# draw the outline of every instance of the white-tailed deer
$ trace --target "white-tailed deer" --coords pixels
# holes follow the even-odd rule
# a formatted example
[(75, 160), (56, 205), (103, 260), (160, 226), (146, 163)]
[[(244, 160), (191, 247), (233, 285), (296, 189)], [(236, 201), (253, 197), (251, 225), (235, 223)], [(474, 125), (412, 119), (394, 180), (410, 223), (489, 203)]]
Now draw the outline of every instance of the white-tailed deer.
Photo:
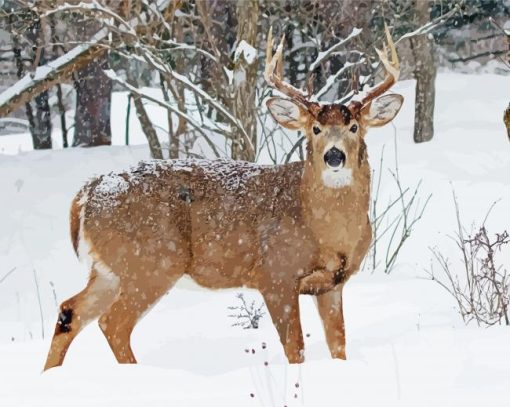
[(378, 53), (386, 71), (385, 79), (363, 98), (348, 105), (316, 103), (299, 90), (282, 80), (282, 40), (273, 56), (273, 40), (269, 33), (265, 77), (269, 84), (291, 99), (271, 98), (266, 104), (274, 117), (284, 128), (304, 130), (307, 140), (307, 157), (305, 161), (276, 166), (265, 166), (227, 160), (212, 161), (202, 160), (147, 161), (128, 171), (100, 176), (83, 187), (72, 203), (70, 220), (72, 241), (79, 258), (86, 261), (91, 270), (87, 288), (62, 304), (45, 369), (61, 365), (71, 342), (87, 323), (96, 319), (118, 361), (124, 363), (136, 363), (130, 344), (130, 336), (137, 322), (183, 275), (188, 275), (200, 285), (210, 288), (248, 287), (260, 290), (279, 335), (289, 362), (298, 363), (304, 360), (304, 349), (300, 320), (298, 296), (302, 294), (316, 295), (320, 315), (323, 321), (328, 344), (333, 357), (345, 359), (345, 338), (342, 305), (342, 287), (350, 276), (358, 270), (371, 242), (371, 228), (367, 214), (369, 205), (370, 171), (364, 138), (368, 127), (385, 125), (395, 117), (403, 101), (400, 95), (383, 95), (398, 79), (399, 65), (394, 45), (387, 32), (391, 58), (387, 59), (387, 50)]

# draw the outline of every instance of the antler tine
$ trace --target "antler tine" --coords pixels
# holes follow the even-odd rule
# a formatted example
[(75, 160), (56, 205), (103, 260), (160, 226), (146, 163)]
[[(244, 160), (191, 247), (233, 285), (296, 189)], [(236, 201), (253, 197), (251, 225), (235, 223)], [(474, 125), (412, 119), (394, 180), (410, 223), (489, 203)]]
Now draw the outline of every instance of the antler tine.
[[(385, 30), (387, 41), (387, 45), (383, 44), (383, 50), (375, 49), (385, 69), (386, 73), (384, 80), (370, 91), (361, 101), (361, 106), (364, 106), (372, 100), (381, 95), (391, 88), (398, 80), (400, 73), (400, 66), (396, 48), (388, 29), (387, 25), (385, 25)], [(388, 59), (388, 52), (390, 56), (391, 59)]]
[(317, 110), (313, 108), (318, 105), (308, 100), (307, 96), (300, 90), (283, 80), (283, 70), (284, 66), (283, 59), (283, 51), (285, 36), (282, 36), (274, 55), (272, 51), (274, 43), (272, 30), (272, 26), (268, 32), (266, 55), (266, 65), (264, 73), (264, 78), (268, 84), (293, 100), (298, 102), (312, 111)]

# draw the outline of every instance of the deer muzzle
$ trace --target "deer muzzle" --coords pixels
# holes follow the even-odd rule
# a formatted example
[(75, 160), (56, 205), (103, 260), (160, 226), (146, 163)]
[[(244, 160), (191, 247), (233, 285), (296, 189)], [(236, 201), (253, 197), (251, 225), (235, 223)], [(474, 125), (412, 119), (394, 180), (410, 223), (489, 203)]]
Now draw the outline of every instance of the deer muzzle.
[(327, 165), (332, 168), (337, 168), (341, 166), (343, 167), (345, 165), (346, 157), (345, 153), (337, 148), (333, 147), (327, 151), (324, 155), (324, 160)]

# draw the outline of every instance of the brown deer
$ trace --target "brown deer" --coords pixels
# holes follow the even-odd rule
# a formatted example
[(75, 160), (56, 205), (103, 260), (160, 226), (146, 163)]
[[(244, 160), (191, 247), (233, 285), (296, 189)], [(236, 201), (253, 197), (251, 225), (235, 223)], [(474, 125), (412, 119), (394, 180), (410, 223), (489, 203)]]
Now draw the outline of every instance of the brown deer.
[(304, 294), (315, 295), (332, 357), (345, 359), (345, 338), (342, 305), (342, 289), (349, 277), (358, 270), (371, 242), (371, 228), (367, 214), (369, 205), (370, 171), (364, 138), (368, 127), (385, 125), (395, 117), (403, 101), (402, 95), (383, 95), (399, 78), (399, 64), (394, 45), (387, 33), (391, 56), (388, 60), (386, 49), (378, 53), (386, 72), (385, 79), (362, 98), (347, 105), (318, 103), (282, 79), (282, 40), (273, 56), (271, 32), (268, 39), (265, 77), (268, 83), (290, 99), (276, 97), (268, 100), (267, 105), (275, 120), (287, 129), (301, 129), (307, 138), (307, 156), (305, 161), (276, 166), (264, 166), (229, 160), (208, 161), (204, 160), (146, 161), (128, 171), (100, 176), (84, 186), (72, 203), (70, 218), (72, 243), (79, 258), (87, 262), (91, 276), (85, 289), (62, 304), (45, 369), (61, 365), (71, 342), (87, 323), (98, 318), (100, 327), (119, 363), (137, 363), (130, 345), (130, 337), (136, 322), (185, 274), (202, 286), (215, 289), (238, 287), (254, 288), (261, 292), (290, 363), (304, 362), (304, 348), (300, 320), (298, 296)]

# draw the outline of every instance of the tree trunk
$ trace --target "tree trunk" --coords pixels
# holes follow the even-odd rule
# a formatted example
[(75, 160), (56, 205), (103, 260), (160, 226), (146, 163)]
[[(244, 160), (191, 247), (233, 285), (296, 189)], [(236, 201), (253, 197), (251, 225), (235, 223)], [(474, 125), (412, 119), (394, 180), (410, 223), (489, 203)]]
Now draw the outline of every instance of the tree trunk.
[[(157, 159), (163, 159), (162, 148), (155, 130), (145, 108), (141, 97), (135, 93), (131, 93), (132, 98), (136, 109), (136, 113), (141, 125), (143, 131), (148, 141), (151, 157)], [(139, 88), (138, 83), (132, 71), (128, 61), (126, 69), (127, 78), (127, 82), (134, 87)]]
[[(234, 17), (236, 4), (233, 0), (217, 0), (213, 1), (205, 0), (198, 0), (196, 3), (197, 11), (201, 21), (204, 32), (196, 38), (204, 42), (204, 44), (197, 44), (210, 52), (219, 59), (219, 64), (214, 63), (208, 58), (204, 56), (200, 56), (200, 81), (204, 90), (214, 97), (218, 98), (224, 105), (228, 105), (228, 92), (225, 92), (225, 88), (223, 78), (222, 66), (229, 66), (230, 61), (230, 52), (236, 38), (234, 29), (237, 24)], [(176, 26), (176, 34), (179, 34)], [(222, 119), (219, 113), (218, 118)], [(245, 0), (240, 0), (241, 4)]]
[[(52, 130), (51, 113), (50, 108), (48, 91), (44, 91), (35, 97), (36, 113), (33, 118), (34, 126), (31, 130), (34, 148), (35, 149), (52, 149), (52, 140), (51, 136)], [(45, 56), (44, 48), (41, 47), (40, 52), (40, 57), (38, 65), (39, 66), (45, 65), (47, 62)]]
[(91, 62), (77, 73), (77, 78), (75, 85), (77, 94), (76, 99), (75, 128), (73, 146), (90, 146), (111, 145), (111, 130), (110, 119), (111, 103), (112, 81), (103, 73), (103, 69), (108, 69), (108, 63), (106, 55)]
[(52, 131), (51, 114), (50, 110), (48, 92), (45, 91), (35, 97), (36, 110), (33, 123), (34, 125), (31, 129), (33, 144), (34, 149), (52, 149), (52, 144), (51, 133)]
[(135, 94), (131, 94), (135, 105), (137, 116), (148, 141), (151, 154), (151, 157), (157, 159), (163, 159), (162, 149), (156, 132), (152, 124), (143, 104), (141, 97)]
[[(420, 35), (410, 39), (415, 64), (414, 75), (416, 79), (415, 111), (414, 130), (414, 141), (417, 143), (428, 141), (432, 139), (434, 132), (435, 79), (437, 70), (433, 53), (433, 41), (426, 35)], [(419, 27), (430, 21), (429, 2), (425, 0), (415, 0), (415, 8)]]
[[(232, 141), (232, 158), (248, 161), (255, 161), (257, 140), (256, 91), (257, 67), (258, 63), (256, 58), (252, 61), (247, 61), (242, 54), (238, 61), (234, 61), (235, 67), (234, 77), (240, 77), (244, 78), (238, 82), (234, 79), (233, 111), (235, 116), (240, 122), (247, 135), (242, 134), (241, 129), (235, 129)], [(237, 38), (237, 43), (238, 47), (243, 40), (257, 50), (257, 25), (259, 13), (259, 2), (256, 0), (245, 0), (237, 3), (237, 19), (238, 23)], [(251, 146), (247, 139), (247, 138), (251, 141)]]
[[(29, 123), (34, 149), (52, 149), (52, 143), (51, 134), (52, 130), (51, 113), (49, 103), (49, 98), (48, 91), (45, 90), (35, 96), (35, 116), (29, 100), (26, 104), (26, 112)], [(32, 63), (41, 66), (46, 64), (45, 52), (44, 47), (40, 46), (41, 41), (39, 37), (41, 34), (40, 19), (34, 19), (32, 25), (26, 30), (25, 35), (31, 45), (34, 52), (32, 56)], [(17, 69), (17, 75), (20, 80), (24, 73), (24, 66), (22, 60), (21, 50), (17, 38), (14, 38), (14, 42), (13, 49), (16, 61)]]

